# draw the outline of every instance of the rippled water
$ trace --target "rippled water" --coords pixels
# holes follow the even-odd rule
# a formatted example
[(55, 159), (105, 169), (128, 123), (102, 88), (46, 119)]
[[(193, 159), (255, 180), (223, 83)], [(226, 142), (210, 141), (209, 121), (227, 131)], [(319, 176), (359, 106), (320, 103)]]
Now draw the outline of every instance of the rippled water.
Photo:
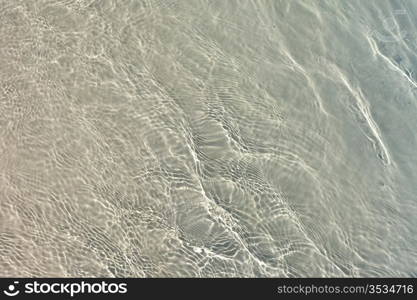
[(180, 277), (373, 276), (417, 276), (417, 76), (415, 72), (417, 65), (417, 3), (413, 1), (275, 1), (67, 0), (0, 0), (0, 276), (57, 276)]

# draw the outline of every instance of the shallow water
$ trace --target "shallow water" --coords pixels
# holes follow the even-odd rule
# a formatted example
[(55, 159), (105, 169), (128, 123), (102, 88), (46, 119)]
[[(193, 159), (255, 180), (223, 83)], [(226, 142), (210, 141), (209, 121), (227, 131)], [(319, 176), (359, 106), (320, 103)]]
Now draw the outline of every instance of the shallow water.
[(417, 66), (417, 3), (413, 1), (281, 1), (45, 0), (0, 0), (0, 276), (234, 277), (353, 276), (417, 276), (417, 75), (413, 73)]

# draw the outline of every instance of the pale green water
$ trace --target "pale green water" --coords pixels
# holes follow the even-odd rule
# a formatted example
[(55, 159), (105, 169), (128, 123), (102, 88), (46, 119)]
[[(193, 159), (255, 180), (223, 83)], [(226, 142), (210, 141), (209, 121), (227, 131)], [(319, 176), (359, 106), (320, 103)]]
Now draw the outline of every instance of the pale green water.
[(240, 276), (412, 276), (417, 277), (417, 76), (415, 72), (417, 64), (417, 3), (413, 1), (194, 1), (133, 0), (127, 1), (61, 0), (0, 0), (0, 276), (165, 276)]

